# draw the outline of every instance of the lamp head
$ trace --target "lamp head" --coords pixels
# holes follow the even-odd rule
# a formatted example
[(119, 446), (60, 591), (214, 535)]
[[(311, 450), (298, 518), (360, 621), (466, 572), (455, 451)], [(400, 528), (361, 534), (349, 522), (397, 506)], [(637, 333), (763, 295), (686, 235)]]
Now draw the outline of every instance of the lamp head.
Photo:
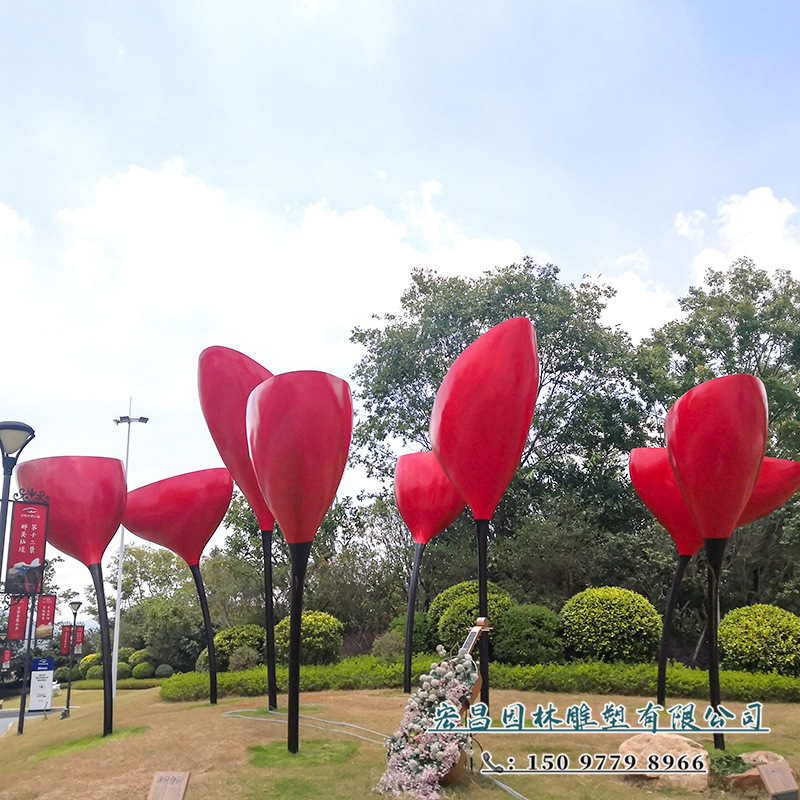
[(3, 457), (11, 457), (17, 455), (35, 435), (33, 428), (24, 423), (15, 421), (4, 421), (0, 423), (0, 445)]

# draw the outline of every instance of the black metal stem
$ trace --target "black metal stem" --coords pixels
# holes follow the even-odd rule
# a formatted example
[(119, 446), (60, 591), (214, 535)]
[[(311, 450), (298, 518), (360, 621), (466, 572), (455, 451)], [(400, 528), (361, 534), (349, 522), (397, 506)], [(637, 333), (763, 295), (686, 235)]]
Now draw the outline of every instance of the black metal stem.
[(217, 704), (217, 668), (214, 644), (214, 637), (205, 589), (199, 565), (195, 564), (190, 566), (190, 570), (194, 580), (200, 602), (203, 618), (206, 638), (209, 668), (210, 684), (210, 688), (209, 699), (211, 704)]
[(7, 517), (9, 502), (10, 488), (10, 484), (13, 468), (16, 460), (6, 456), (3, 459), (3, 480), (2, 495), (0, 495), (0, 576), (2, 575), (4, 564), (3, 559), (5, 546)]
[[(709, 686), (711, 707), (718, 709), (721, 699), (719, 668), (718, 637), (719, 617), (719, 587), (723, 555), (727, 542), (727, 538), (705, 539), (708, 570), (708, 598), (707, 606), (708, 628)], [(715, 748), (725, 750), (724, 733), (715, 733), (713, 737)]]
[(297, 753), (299, 745), (299, 698), (300, 652), (303, 597), (304, 580), (312, 542), (289, 544), (292, 572), (290, 611), (289, 667), (288, 674), (288, 727), (287, 746), (290, 753)]
[(74, 665), (74, 660), (77, 631), (77, 608), (73, 613), (73, 624), (71, 633), (69, 671), (67, 698), (65, 710), (63, 714), (63, 718), (68, 718), (70, 715), (70, 708), (72, 681), (72, 673)]
[(20, 707), (18, 721), (18, 735), (22, 735), (24, 730), (24, 723), (27, 695), (29, 691), (31, 676), (31, 644), (33, 633), (33, 623), (35, 612), (36, 595), (29, 596), (26, 641), (26, 647), (23, 671), (23, 682), (20, 700)]
[(677, 602), (680, 586), (687, 566), (692, 558), (688, 555), (679, 555), (669, 594), (667, 600), (663, 623), (661, 643), (658, 658), (657, 703), (663, 706), (665, 702), (666, 690), (666, 671), (667, 649), (670, 638), (674, 613)]
[(404, 679), (404, 693), (411, 693), (412, 649), (412, 644), (414, 625), (414, 616), (420, 566), (425, 544), (416, 543), (412, 571), (408, 593), (408, 601), (405, 640)]
[(274, 612), (272, 563), (272, 543), (273, 529), (261, 530), (263, 555), (266, 629), (266, 659), (268, 686), (268, 702), (270, 710), (274, 710), (278, 708), (277, 701), (276, 657), (275, 646), (274, 629), (275, 625)]
[(103, 728), (103, 736), (107, 736), (113, 733), (113, 694), (112, 671), (112, 650), (110, 633), (104, 589), (101, 564), (97, 563), (88, 566), (92, 578), (96, 594), (101, 640), (103, 675), (104, 715)]
[[(488, 618), (488, 577), (487, 556), (489, 525), (489, 520), (475, 520), (478, 555), (478, 578), (479, 616)], [(489, 642), (488, 635), (482, 635), (479, 640), (481, 688), (481, 701), (488, 706), (489, 702)]]

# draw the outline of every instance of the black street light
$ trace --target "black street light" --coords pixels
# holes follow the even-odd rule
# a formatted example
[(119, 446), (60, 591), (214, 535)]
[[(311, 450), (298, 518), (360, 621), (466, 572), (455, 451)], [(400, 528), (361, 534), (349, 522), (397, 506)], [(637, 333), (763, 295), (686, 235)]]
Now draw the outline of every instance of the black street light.
[(12, 473), (21, 452), (35, 434), (33, 428), (23, 422), (3, 421), (0, 425), (0, 450), (2, 454), (3, 474), (2, 500), (0, 504), (0, 574), (2, 574), (10, 485)]
[(77, 624), (77, 613), (82, 604), (82, 601), (73, 601), (68, 604), (73, 612), (73, 623), (71, 635), (70, 656), (69, 666), (68, 689), (67, 693), (66, 706), (61, 715), (61, 719), (69, 718), (70, 714), (70, 705), (72, 681), (72, 674), (74, 663), (74, 658), (76, 642)]

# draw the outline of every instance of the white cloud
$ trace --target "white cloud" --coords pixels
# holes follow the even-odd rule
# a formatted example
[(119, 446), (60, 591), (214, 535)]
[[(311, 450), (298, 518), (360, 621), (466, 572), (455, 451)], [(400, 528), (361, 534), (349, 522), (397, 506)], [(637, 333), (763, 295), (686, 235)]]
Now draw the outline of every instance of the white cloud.
[[(643, 278), (637, 271), (627, 270), (621, 274), (610, 277), (597, 273), (589, 274), (587, 278), (597, 283), (609, 285), (616, 290), (616, 294), (608, 303), (601, 317), (601, 323), (611, 326), (618, 325), (629, 333), (636, 344), (667, 322), (677, 317), (679, 312), (677, 298), (661, 283), (651, 279)], [(641, 269), (641, 259), (646, 258), (640, 253), (635, 256)]]
[(701, 240), (705, 236), (704, 223), (707, 218), (707, 214), (699, 209), (689, 213), (678, 212), (675, 219), (674, 226), (677, 233), (681, 236), (697, 241)]
[[(719, 203), (716, 218), (712, 221), (710, 234), (714, 240), (713, 245), (705, 248), (694, 257), (692, 264), (692, 280), (700, 284), (707, 269), (724, 269), (739, 257), (751, 257), (759, 267), (770, 271), (780, 268), (789, 269), (796, 277), (800, 277), (800, 235), (796, 223), (798, 209), (790, 200), (777, 198), (770, 187), (759, 187), (743, 195), (733, 195)], [(700, 220), (703, 212), (696, 211), (687, 216)], [(679, 214), (678, 219), (687, 218)], [(680, 225), (676, 218), (676, 229)]]

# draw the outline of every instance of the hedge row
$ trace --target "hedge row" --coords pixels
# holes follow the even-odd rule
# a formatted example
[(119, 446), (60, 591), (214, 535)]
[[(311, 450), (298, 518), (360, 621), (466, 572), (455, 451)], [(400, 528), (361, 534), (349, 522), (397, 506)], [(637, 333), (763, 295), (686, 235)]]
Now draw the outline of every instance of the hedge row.
[[(654, 696), (656, 688), (656, 666), (597, 662), (573, 662), (575, 663), (526, 666), (511, 666), (494, 663), (490, 664), (490, 683), (493, 688), (526, 691)], [(300, 690), (305, 691), (393, 688), (402, 686), (402, 663), (384, 663), (372, 656), (359, 656), (331, 665), (302, 667), (300, 675)], [(721, 671), (721, 699), (749, 702), (800, 702), (800, 679), (779, 675)], [(673, 664), (667, 672), (667, 695), (671, 697), (706, 699), (708, 695), (708, 676), (706, 671)], [(249, 671), (218, 674), (218, 692), (220, 696), (261, 696), (267, 693), (266, 668), (260, 667)], [(183, 673), (165, 680), (161, 687), (161, 699), (173, 701), (197, 701), (209, 696), (209, 677), (203, 673)], [(412, 665), (413, 681), (430, 668), (432, 656), (423, 654), (414, 658)], [(276, 673), (279, 689), (286, 692), (289, 669), (278, 666)]]
[[(127, 679), (117, 679), (117, 689), (148, 689), (160, 686), (166, 681), (157, 678), (145, 679), (139, 679), (129, 678)], [(85, 679), (78, 682), (73, 682), (72, 686), (73, 690), (95, 690), (103, 688), (103, 680), (91, 680)]]

